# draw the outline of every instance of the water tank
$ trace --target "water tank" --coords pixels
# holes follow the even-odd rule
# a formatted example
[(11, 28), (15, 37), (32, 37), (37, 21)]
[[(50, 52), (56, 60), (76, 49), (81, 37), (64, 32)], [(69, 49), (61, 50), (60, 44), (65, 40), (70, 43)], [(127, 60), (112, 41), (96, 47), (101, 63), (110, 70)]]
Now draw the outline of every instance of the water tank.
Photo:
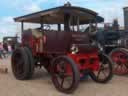
[(123, 8), (124, 10), (124, 22), (125, 30), (128, 30), (128, 7)]

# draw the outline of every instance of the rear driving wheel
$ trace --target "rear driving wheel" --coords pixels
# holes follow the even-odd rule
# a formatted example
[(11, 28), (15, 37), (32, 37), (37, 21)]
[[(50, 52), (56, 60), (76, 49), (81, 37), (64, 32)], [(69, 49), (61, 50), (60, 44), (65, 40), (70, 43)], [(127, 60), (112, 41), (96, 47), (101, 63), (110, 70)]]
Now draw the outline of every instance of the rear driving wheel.
[(60, 91), (66, 93), (72, 93), (78, 86), (80, 77), (78, 68), (77, 67), (77, 66), (72, 59), (66, 56), (60, 56), (62, 57), (58, 57), (53, 61), (52, 70), (52, 80), (56, 88)]
[(108, 56), (104, 55), (106, 54), (101, 54), (100, 56), (99, 54), (100, 61), (98, 70), (91, 72), (90, 75), (93, 80), (99, 83), (106, 83), (110, 80), (111, 80), (113, 75), (112, 72), (112, 63)]
[(128, 51), (124, 49), (120, 48), (116, 48), (118, 49), (114, 49), (110, 54), (111, 55), (109, 55), (112, 60), (113, 64), (114, 64), (113, 67), (113, 73), (117, 75), (124, 75), (128, 74)]
[(26, 52), (26, 49), (23, 47), (16, 49), (13, 53), (12, 55), (11, 62), (12, 69), (13, 73), (16, 78), (16, 79), (21, 80), (25, 80), (30, 79), (31, 75), (32, 76), (31, 72), (33, 71), (31, 70), (30, 70), (32, 62), (31, 63), (30, 57), (30, 53), (29, 55), (27, 50)]

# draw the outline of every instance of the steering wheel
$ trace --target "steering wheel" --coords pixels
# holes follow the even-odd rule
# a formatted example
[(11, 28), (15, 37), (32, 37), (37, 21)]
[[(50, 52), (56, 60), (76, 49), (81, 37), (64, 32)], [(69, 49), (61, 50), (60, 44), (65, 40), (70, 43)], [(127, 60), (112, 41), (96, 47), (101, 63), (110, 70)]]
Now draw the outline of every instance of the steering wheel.
[(44, 30), (50, 30), (51, 28), (52, 27), (48, 24), (46, 24), (42, 27), (44, 27)]
[(96, 26), (91, 26), (91, 31), (89, 25), (85, 30), (84, 32), (91, 32), (92, 33), (96, 31)]

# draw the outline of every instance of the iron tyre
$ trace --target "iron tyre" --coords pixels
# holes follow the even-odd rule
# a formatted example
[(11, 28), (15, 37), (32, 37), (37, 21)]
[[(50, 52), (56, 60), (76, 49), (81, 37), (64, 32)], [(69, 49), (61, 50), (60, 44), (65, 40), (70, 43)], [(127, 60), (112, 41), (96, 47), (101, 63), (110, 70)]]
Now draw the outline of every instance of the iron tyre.
[[(55, 58), (52, 63), (52, 68), (51, 66), (52, 70), (52, 79), (54, 86), (55, 84), (56, 89), (60, 91), (61, 92), (69, 94), (70, 93), (74, 92), (74, 90), (78, 87), (80, 79), (80, 76), (78, 68), (74, 61), (70, 58), (66, 56), (61, 56), (56, 58)], [(68, 86), (68, 87), (65, 86), (69, 85)]]
[(28, 72), (29, 76), (28, 74), (28, 79), (31, 79), (34, 73), (35, 66), (34, 61), (34, 59), (32, 53), (28, 47), (24, 47), (25, 50), (28, 56), (29, 62), (29, 74)]
[(90, 76), (95, 82), (102, 83), (106, 83), (111, 80), (113, 76), (112, 69), (112, 63), (108, 56), (104, 54), (100, 54), (99, 56), (101, 64), (100, 62), (99, 67), (99, 69), (93, 72), (90, 72)]

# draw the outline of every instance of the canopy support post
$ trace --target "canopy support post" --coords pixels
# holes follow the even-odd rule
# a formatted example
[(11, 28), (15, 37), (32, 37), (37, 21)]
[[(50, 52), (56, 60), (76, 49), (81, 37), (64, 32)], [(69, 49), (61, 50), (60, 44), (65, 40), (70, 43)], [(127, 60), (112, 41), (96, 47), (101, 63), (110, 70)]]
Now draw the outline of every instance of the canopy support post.
[(77, 30), (79, 33), (80, 28), (79, 30), (80, 20), (78, 15), (77, 18)]
[(41, 29), (44, 29), (44, 25), (45, 24), (41, 23)]
[(24, 22), (22, 20), (21, 25), (21, 33), (23, 33), (24, 29)]
[(92, 28), (92, 24), (90, 20), (89, 25), (89, 32), (91, 32)]
[(96, 19), (95, 18), (96, 25), (95, 23), (96, 31), (98, 31), (98, 24)]
[(61, 31), (61, 24), (58, 24), (58, 31)]
[(44, 21), (42, 16), (41, 19), (41, 29), (44, 30)]
[(69, 25), (70, 21), (70, 15), (69, 14), (65, 14), (64, 17), (64, 31), (70, 31), (70, 23)]
[(72, 23), (73, 25), (72, 24), (73, 30), (74, 33), (75, 29), (75, 17), (73, 15), (72, 19)]

